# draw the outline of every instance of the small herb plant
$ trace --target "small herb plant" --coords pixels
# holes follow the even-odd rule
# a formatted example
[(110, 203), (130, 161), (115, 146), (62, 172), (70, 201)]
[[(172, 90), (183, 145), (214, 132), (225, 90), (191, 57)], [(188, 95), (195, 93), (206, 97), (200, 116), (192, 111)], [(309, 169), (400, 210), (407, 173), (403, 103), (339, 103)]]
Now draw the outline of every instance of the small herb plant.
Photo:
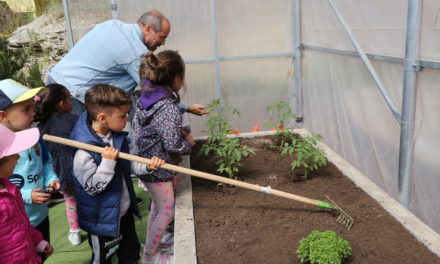
[(228, 136), (228, 135), (233, 129), (229, 122), (224, 115), (228, 112), (240, 116), (240, 114), (238, 110), (230, 106), (224, 105), (221, 102), (219, 98), (211, 102), (207, 107), (210, 117), (208, 121), (208, 131), (209, 135), (205, 144), (202, 146), (198, 155), (209, 155), (212, 151), (216, 158), (215, 164), (219, 165), (217, 171), (221, 173), (226, 172), (229, 178), (236, 179), (236, 173), (238, 173), (241, 165), (240, 160), (241, 162), (242, 157), (247, 156), (250, 154), (255, 154), (254, 150), (247, 146), (241, 146), (239, 138)]
[(327, 164), (327, 160), (325, 151), (321, 149), (317, 146), (318, 143), (323, 137), (317, 134), (313, 134), (313, 135), (305, 137), (301, 137), (293, 138), (290, 143), (285, 142), (280, 151), (282, 155), (291, 155), (296, 152), (296, 158), (290, 164), (293, 171), (296, 168), (304, 168), (304, 176), (307, 180), (308, 172), (316, 170)]
[(345, 259), (351, 255), (351, 248), (350, 243), (346, 240), (340, 237), (338, 237), (334, 231), (326, 231), (322, 232), (315, 230), (306, 237), (300, 240), (300, 245), (297, 250), (297, 253), (302, 263), (303, 262), (307, 262), (311, 264), (341, 264)]

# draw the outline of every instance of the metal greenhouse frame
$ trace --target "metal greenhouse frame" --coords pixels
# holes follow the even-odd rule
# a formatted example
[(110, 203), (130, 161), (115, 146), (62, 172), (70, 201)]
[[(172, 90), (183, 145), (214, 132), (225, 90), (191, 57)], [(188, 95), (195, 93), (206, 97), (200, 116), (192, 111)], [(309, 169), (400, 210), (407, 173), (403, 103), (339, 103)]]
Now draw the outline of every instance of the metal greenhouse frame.
[[(408, 208), (410, 204), (414, 169), (415, 126), (418, 77), (419, 72), (424, 68), (440, 69), (440, 62), (424, 60), (419, 59), (420, 48), (423, 0), (408, 0), (406, 23), (405, 58), (374, 54), (367, 54), (362, 47), (350, 28), (344, 17), (333, 0), (320, 0), (324, 3), (327, 2), (352, 44), (356, 51), (350, 51), (313, 45), (304, 44), (302, 38), (302, 15), (301, 8), (305, 1), (297, 0), (292, 0), (294, 25), (293, 40), (293, 51), (274, 53), (266, 53), (230, 56), (222, 56), (219, 51), (218, 20), (218, 0), (209, 0), (211, 23), (211, 40), (213, 44), (212, 57), (189, 59), (184, 60), (187, 64), (212, 63), (214, 67), (215, 96), (223, 99), (222, 82), (222, 74), (220, 64), (225, 61), (261, 58), (271, 58), (286, 57), (293, 58), (294, 68), (294, 85), (295, 97), (290, 103), (295, 106), (296, 119), (294, 123), (296, 127), (302, 127), (304, 122), (308, 117), (304, 115), (303, 64), (305, 50), (317, 51), (332, 54), (360, 57), (379, 91), (400, 127), (399, 160), (397, 182), (399, 203)], [(403, 68), (403, 92), (400, 111), (385, 87), (370, 60), (380, 61), (401, 64)], [(72, 47), (76, 41), (72, 30), (70, 2), (74, 1), (63, 0), (69, 44)], [(108, 18), (117, 18), (120, 4), (119, 0), (106, 0), (108, 4)]]

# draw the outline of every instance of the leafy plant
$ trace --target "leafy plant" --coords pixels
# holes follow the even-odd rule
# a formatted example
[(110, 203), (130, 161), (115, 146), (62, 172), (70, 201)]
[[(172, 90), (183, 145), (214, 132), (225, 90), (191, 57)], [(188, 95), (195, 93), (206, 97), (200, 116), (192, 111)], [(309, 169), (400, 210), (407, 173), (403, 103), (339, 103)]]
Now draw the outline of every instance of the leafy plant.
[(285, 102), (280, 101), (268, 105), (267, 110), (271, 118), (265, 121), (265, 125), (270, 128), (275, 126), (277, 129), (275, 134), (281, 136), (281, 142), (279, 146), (275, 146), (274, 148), (279, 148), (281, 155), (291, 155), (296, 154), (296, 159), (292, 160), (291, 167), (293, 171), (296, 168), (303, 168), (305, 173), (304, 177), (307, 178), (308, 173), (325, 165), (327, 161), (325, 153), (323, 150), (317, 147), (318, 142), (323, 138), (319, 135), (314, 135), (306, 137), (296, 137), (286, 126), (289, 119), (295, 118), (291, 107)]
[(44, 82), (42, 81), (43, 77), (41, 73), (40, 65), (37, 60), (34, 60), (30, 65), (28, 69), (28, 76), (24, 79), (26, 80), (22, 80), (22, 83), (24, 83), (29, 87), (39, 87), (44, 86)]
[(315, 230), (306, 237), (300, 240), (300, 245), (297, 250), (297, 253), (302, 263), (303, 262), (308, 262), (311, 264), (341, 264), (345, 259), (351, 255), (351, 247), (349, 242), (341, 237), (338, 237), (334, 231), (326, 231), (322, 232)]
[(242, 157), (247, 156), (252, 153), (255, 154), (253, 149), (245, 145), (241, 146), (239, 138), (228, 136), (228, 134), (233, 130), (228, 120), (226, 119), (225, 114), (228, 112), (239, 116), (240, 114), (238, 110), (230, 106), (224, 105), (221, 103), (220, 98), (212, 101), (213, 102), (206, 107), (209, 112), (208, 129), (209, 135), (206, 143), (202, 146), (198, 155), (208, 155), (212, 152), (216, 158), (215, 164), (219, 165), (217, 171), (221, 173), (226, 172), (229, 178), (233, 178), (236, 179), (236, 173), (238, 173), (241, 165), (240, 160), (241, 162)]
[(286, 126), (289, 119), (296, 118), (295, 114), (293, 114), (292, 108), (285, 102), (281, 101), (279, 102), (275, 102), (267, 106), (267, 110), (270, 116), (270, 119), (266, 120), (264, 122), (267, 127), (271, 128), (284, 129)]
[(317, 146), (318, 143), (323, 137), (317, 134), (313, 134), (313, 135), (305, 137), (298, 137), (292, 138), (292, 141), (290, 143), (286, 142), (281, 148), (281, 155), (291, 155), (296, 152), (296, 158), (290, 164), (293, 171), (296, 168), (304, 168), (304, 177), (307, 178), (310, 171), (316, 170), (327, 164), (327, 160), (325, 151), (321, 149)]
[(285, 102), (281, 101), (279, 102), (275, 102), (267, 106), (267, 111), (270, 117), (270, 118), (264, 121), (265, 126), (270, 129), (273, 128), (277, 130), (275, 134), (281, 136), (281, 142), (279, 146), (280, 150), (283, 145), (284, 145), (286, 141), (290, 141), (293, 137), (293, 135), (289, 129), (286, 126), (289, 120), (296, 117), (293, 113), (292, 108)]
[(233, 115), (240, 116), (240, 112), (232, 106), (222, 104), (220, 99), (215, 99), (206, 107), (209, 112), (208, 127), (208, 131), (203, 131), (209, 133), (210, 135), (208, 138), (208, 143), (217, 143), (225, 137), (232, 131), (233, 131), (232, 127), (227, 119), (226, 120), (225, 114), (229, 112)]

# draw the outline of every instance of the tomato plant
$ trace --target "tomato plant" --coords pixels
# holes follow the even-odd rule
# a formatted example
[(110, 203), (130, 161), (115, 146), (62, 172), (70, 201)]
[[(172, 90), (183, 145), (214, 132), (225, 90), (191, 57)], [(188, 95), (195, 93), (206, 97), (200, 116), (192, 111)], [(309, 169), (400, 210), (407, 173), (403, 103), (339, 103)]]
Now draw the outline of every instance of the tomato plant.
[(207, 131), (209, 135), (206, 142), (200, 149), (199, 155), (208, 155), (212, 152), (216, 158), (215, 164), (218, 165), (217, 171), (221, 173), (225, 172), (228, 176), (230, 178), (236, 179), (236, 175), (239, 171), (241, 164), (240, 162), (242, 158), (251, 154), (255, 154), (254, 150), (247, 146), (240, 144), (239, 138), (227, 135), (234, 131), (228, 120), (224, 115), (229, 112), (233, 114), (240, 116), (240, 114), (238, 110), (230, 106), (224, 105), (221, 103), (220, 99), (215, 99), (206, 107), (209, 112), (208, 127)]
[(308, 173), (317, 169), (325, 165), (327, 161), (325, 152), (317, 146), (318, 142), (323, 138), (319, 135), (315, 134), (307, 137), (298, 137), (293, 134), (290, 129), (286, 128), (288, 120), (296, 117), (295, 116), (291, 108), (287, 103), (280, 101), (271, 104), (266, 108), (271, 118), (265, 121), (265, 125), (269, 127), (277, 127), (275, 134), (281, 136), (281, 142), (279, 146), (275, 146), (274, 148), (279, 148), (281, 155), (291, 155), (296, 154), (296, 159), (292, 160), (291, 167), (293, 171), (296, 168), (304, 168), (304, 177), (307, 178)]

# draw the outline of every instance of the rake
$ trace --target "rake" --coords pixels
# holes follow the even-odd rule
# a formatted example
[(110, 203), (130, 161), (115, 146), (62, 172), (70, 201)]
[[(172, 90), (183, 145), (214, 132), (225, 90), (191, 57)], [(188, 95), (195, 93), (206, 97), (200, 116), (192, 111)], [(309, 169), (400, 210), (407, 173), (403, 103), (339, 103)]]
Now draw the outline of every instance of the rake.
[[(353, 218), (343, 210), (343, 209), (327, 196), (325, 201), (316, 200), (301, 196), (273, 189), (270, 186), (266, 187), (262, 187), (258, 185), (219, 176), (212, 174), (186, 168), (166, 163), (161, 166), (161, 168), (210, 180), (240, 187), (281, 197), (317, 206), (330, 210), (338, 214), (337, 221), (341, 223), (350, 229), (354, 223)], [(99, 153), (103, 153), (104, 148), (68, 139), (45, 134), (42, 138), (47, 141), (65, 145), (76, 148)], [(119, 152), (119, 158), (151, 165), (151, 160), (134, 155), (121, 152)]]

